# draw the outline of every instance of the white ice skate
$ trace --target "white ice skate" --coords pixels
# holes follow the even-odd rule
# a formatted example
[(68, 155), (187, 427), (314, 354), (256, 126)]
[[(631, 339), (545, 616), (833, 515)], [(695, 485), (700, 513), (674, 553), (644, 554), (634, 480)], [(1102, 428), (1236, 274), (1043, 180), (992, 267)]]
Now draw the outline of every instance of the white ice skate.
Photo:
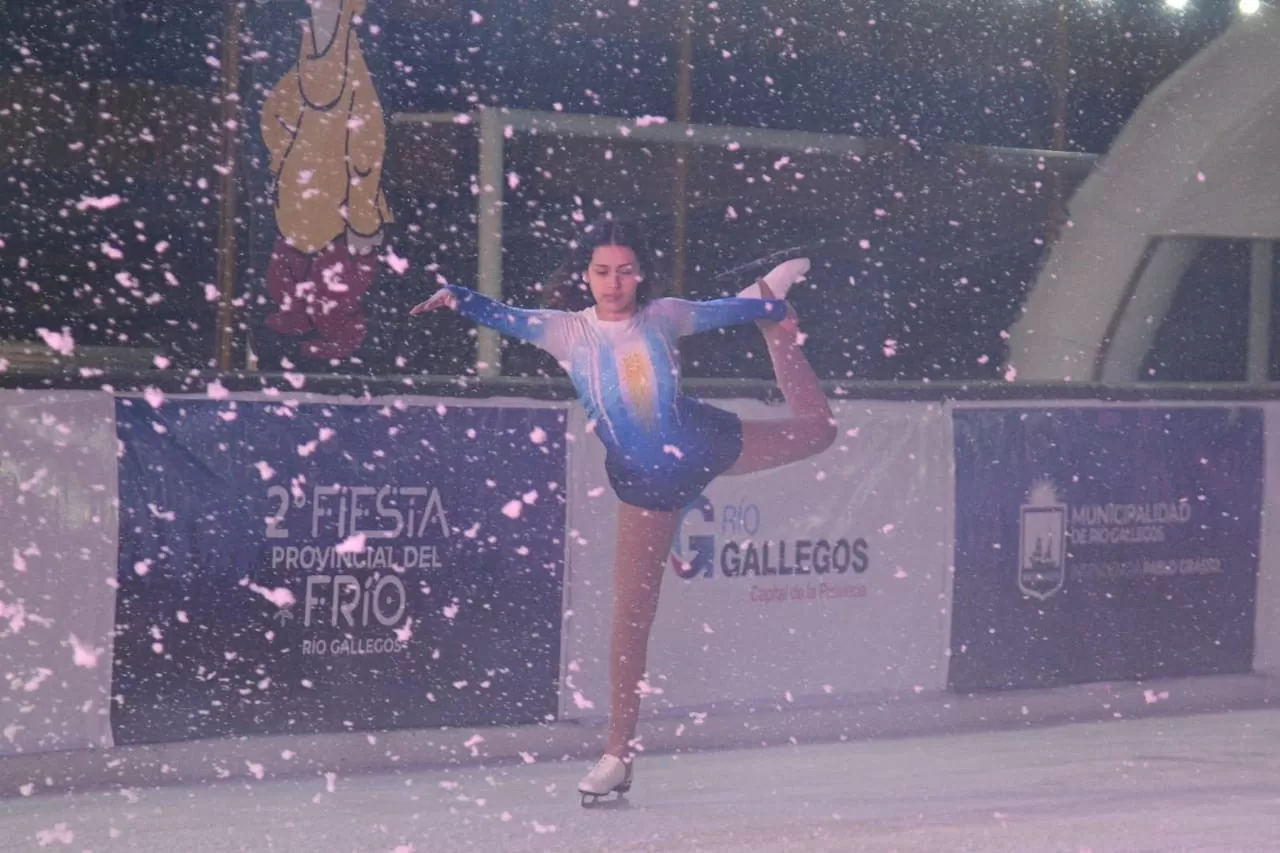
[(610, 754), (605, 754), (578, 784), (578, 789), (582, 797), (582, 807), (589, 807), (615, 791), (619, 794), (619, 798), (630, 790), (633, 777), (633, 762), (626, 762)]
[[(763, 277), (776, 299), (785, 299), (792, 285), (803, 278), (810, 268), (810, 261), (806, 258), (797, 258), (778, 265)], [(742, 298), (762, 298), (758, 283), (754, 283), (737, 294)]]

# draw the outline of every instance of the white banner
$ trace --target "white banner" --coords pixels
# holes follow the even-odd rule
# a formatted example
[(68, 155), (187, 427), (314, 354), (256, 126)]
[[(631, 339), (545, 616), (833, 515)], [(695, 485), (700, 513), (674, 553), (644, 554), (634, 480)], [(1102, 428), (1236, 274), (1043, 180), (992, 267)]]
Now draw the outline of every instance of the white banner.
[(117, 555), (117, 446), (113, 396), (102, 392), (0, 391), (0, 590), (0, 714), (0, 755), (111, 746), (110, 706)]
[[(660, 604), (649, 647), (649, 687), (643, 714), (738, 703), (814, 703), (906, 691), (939, 691), (945, 688), (951, 556), (952, 455), (949, 419), (940, 403), (841, 402), (832, 404), (840, 427), (836, 444), (818, 457), (773, 471), (718, 479), (705, 492), (706, 501), (685, 515), (665, 571)], [(608, 713), (608, 670), (616, 500), (608, 486), (600, 443), (586, 432), (581, 411), (571, 420), (569, 525), (561, 699), (561, 718), (594, 718)], [(778, 417), (778, 410), (753, 401), (716, 401), (747, 419)], [(676, 568), (687, 565), (695, 576), (685, 579)]]
[(1259, 672), (1280, 673), (1280, 475), (1280, 403), (1265, 403), (1264, 407), (1265, 423), (1263, 506), (1259, 562), (1255, 630), (1254, 669)]

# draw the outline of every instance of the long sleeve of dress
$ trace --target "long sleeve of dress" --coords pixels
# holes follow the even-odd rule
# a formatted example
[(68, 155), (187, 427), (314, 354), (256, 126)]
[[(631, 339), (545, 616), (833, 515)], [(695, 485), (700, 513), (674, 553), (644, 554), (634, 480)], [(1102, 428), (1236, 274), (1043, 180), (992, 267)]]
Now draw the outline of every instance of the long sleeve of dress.
[(679, 336), (686, 336), (725, 327), (769, 319), (782, 320), (786, 315), (786, 303), (782, 300), (731, 297), (698, 302), (674, 298), (661, 299), (655, 306), (672, 321)]
[(473, 290), (455, 285), (446, 285), (457, 298), (457, 311), (468, 319), (506, 335), (531, 343), (559, 358), (563, 355), (567, 316), (565, 312), (551, 309), (527, 309), (515, 308), (496, 301)]

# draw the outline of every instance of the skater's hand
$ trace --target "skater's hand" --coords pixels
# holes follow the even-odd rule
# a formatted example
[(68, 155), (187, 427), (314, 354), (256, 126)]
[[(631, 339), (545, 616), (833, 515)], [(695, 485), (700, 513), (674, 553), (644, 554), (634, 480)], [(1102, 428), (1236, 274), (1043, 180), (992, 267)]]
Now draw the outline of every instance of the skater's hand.
[(410, 310), (410, 314), (414, 315), (442, 309), (454, 310), (457, 306), (457, 298), (452, 291), (446, 288), (442, 288), (425, 301), (418, 304)]
[[(775, 320), (762, 320), (758, 322), (762, 325), (779, 326), (793, 336), (798, 336), (799, 332), (798, 319), (791, 304), (787, 301), (785, 317)], [(761, 278), (757, 282), (762, 298), (769, 300), (776, 298), (765, 279)]]

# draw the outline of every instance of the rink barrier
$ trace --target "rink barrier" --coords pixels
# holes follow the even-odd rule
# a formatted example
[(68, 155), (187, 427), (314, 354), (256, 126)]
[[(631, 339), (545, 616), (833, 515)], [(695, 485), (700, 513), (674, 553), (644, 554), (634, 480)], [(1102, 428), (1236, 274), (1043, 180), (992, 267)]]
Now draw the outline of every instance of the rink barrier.
[[(601, 488), (597, 442), (586, 439), (580, 411), (561, 400), (503, 396), (469, 384), (457, 396), (341, 396), (278, 390), (230, 392), (215, 382), (212, 394), (32, 391), (0, 394), (6, 424), (38, 424), (60, 438), (35, 446), (11, 428), (6, 432), (5, 501), (0, 510), (16, 567), (0, 591), (0, 634), (29, 640), (5, 645), (10, 688), (23, 696), (22, 720), (0, 739), (0, 756), (234, 736), (540, 725), (556, 720), (593, 724), (602, 717), (610, 494)], [(883, 707), (884, 702), (1042, 686), (1274, 671), (1280, 658), (1280, 593), (1267, 561), (1280, 531), (1262, 509), (1272, 503), (1271, 465), (1279, 405), (1227, 389), (1239, 401), (1118, 400), (906, 401), (834, 398), (841, 436), (825, 458), (786, 471), (717, 481), (681, 529), (664, 584), (644, 726), (661, 728), (726, 710)], [(1089, 564), (1190, 559), (1146, 578), (1077, 578), (1068, 560), (1061, 583), (1020, 572), (1016, 553), (1039, 522), (1024, 522), (1035, 478), (1052, 479), (1068, 539), (1073, 507), (1160, 505), (1169, 549), (1198, 548), (1194, 555), (1160, 554), (1152, 541), (1100, 543)], [(354, 505), (375, 515), (424, 483), (436, 490), (456, 535), (353, 536), (349, 515), (308, 515), (322, 486), (362, 487)], [(796, 568), (797, 542), (866, 542), (859, 596), (807, 599), (816, 576), (764, 574), (767, 566)], [(413, 547), (417, 566), (351, 568), (341, 573), (303, 570), (386, 546)], [(725, 556), (758, 538), (773, 549), (756, 577)], [(721, 403), (748, 416), (774, 416), (779, 409), (748, 398)], [(387, 568), (407, 589), (404, 614), (389, 581), (370, 598)], [(1088, 434), (1106, 429), (1114, 445), (1103, 465)], [(1195, 491), (1192, 520), (1171, 520), (1168, 510)], [(712, 568), (683, 577), (711, 537)], [(752, 588), (785, 588), (782, 598), (751, 602)], [(62, 503), (69, 491), (92, 498), (82, 511)], [(465, 464), (436, 463), (430, 445)], [(1087, 490), (1070, 480), (1086, 467), (1092, 472)], [(75, 543), (76, 560), (50, 563)], [(399, 642), (422, 653), (382, 650)]]
[(962, 403), (951, 408), (955, 445), (955, 570), (949, 689), (959, 692), (1245, 673), (1252, 671), (1263, 500), (1264, 412), (1257, 406), (1092, 404), (987, 407)]
[(225, 400), (121, 398), (115, 410), (120, 441), (121, 533), (113, 723), (117, 743), (150, 742), (215, 736), (471, 725), (511, 725), (545, 720), (555, 713), (563, 557), (565, 409), (435, 400), (343, 404), (232, 399)]
[[(490, 728), (452, 728), (239, 737), (4, 756), (0, 763), (0, 800), (58, 793), (233, 781), (250, 786), (266, 781), (294, 779), (321, 789), (359, 773), (402, 774), (407, 785), (418, 771), (527, 766), (535, 779), (564, 775), (571, 782), (600, 755), (600, 730), (576, 722)], [(941, 693), (814, 708), (778, 703), (748, 711), (659, 717), (646, 721), (643, 729), (646, 754), (671, 755), (709, 750), (781, 748), (886, 739), (1034, 729), (1046, 725), (1082, 724), (1230, 712), (1241, 727), (1272, 725), (1270, 717), (1248, 713), (1280, 707), (1280, 679), (1251, 675), (1202, 677), (1140, 683), (1110, 683), (961, 695)]]
[[(951, 490), (949, 422), (942, 404), (833, 400), (838, 437), (826, 453), (781, 469), (717, 479), (684, 514), (665, 564), (658, 612), (649, 643), (647, 708), (669, 717), (727, 705), (765, 707), (778, 703), (795, 706), (944, 689), (946, 680), (949, 495)], [(570, 457), (571, 527), (567, 567), (561, 719), (598, 720), (607, 710), (616, 503), (603, 472), (603, 449), (595, 442), (575, 443)], [(776, 417), (780, 410), (749, 399), (719, 402), (746, 420)], [(575, 434), (585, 427), (584, 414), (572, 409)]]
[(111, 747), (110, 719), (114, 610), (118, 545), (116, 444), (113, 397), (103, 392), (0, 390), (0, 675), (0, 755)]

